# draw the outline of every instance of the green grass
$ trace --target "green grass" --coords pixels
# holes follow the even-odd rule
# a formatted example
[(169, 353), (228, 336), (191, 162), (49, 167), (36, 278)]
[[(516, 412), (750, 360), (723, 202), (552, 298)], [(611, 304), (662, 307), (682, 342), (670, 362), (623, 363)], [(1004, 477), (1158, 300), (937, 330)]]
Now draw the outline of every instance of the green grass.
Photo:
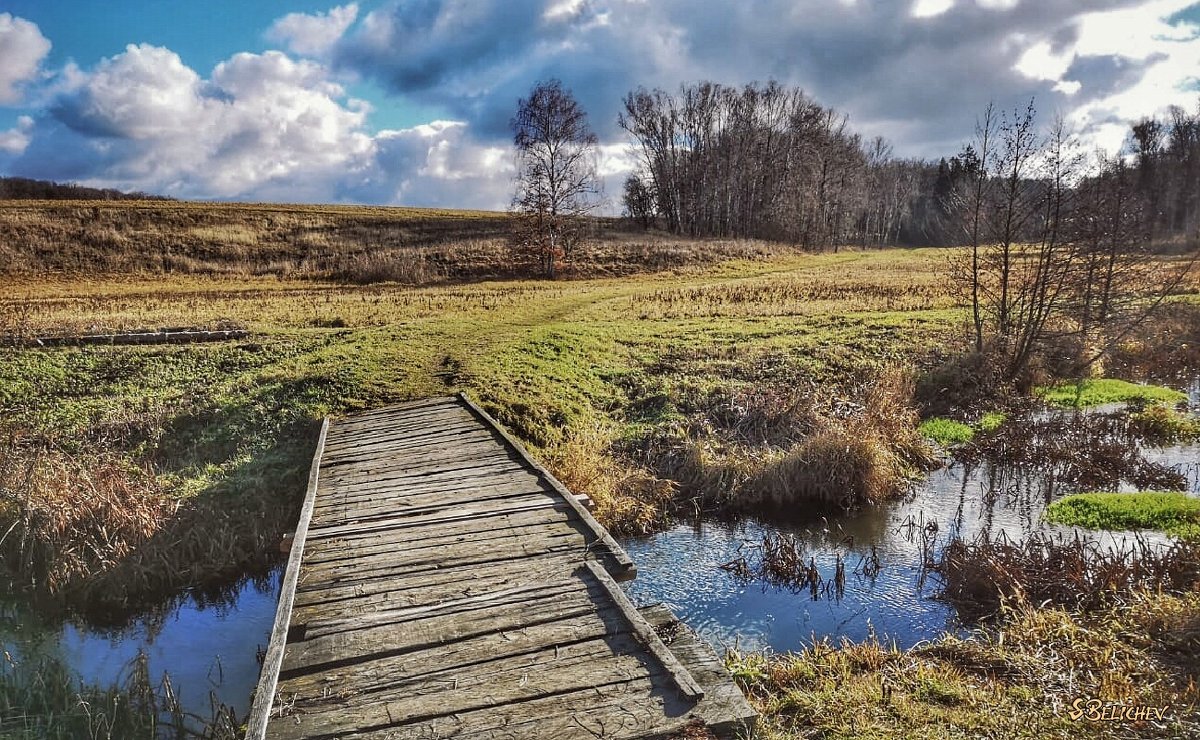
[(990, 411), (983, 414), (977, 423), (973, 425), (942, 417), (932, 417), (922, 422), (918, 431), (925, 437), (944, 447), (965, 444), (973, 440), (976, 434), (980, 432), (989, 433), (995, 430), (1006, 421), (1007, 416), (1004, 412), (996, 411)]
[(1052, 522), (1102, 530), (1153, 529), (1183, 537), (1200, 537), (1200, 499), (1178, 492), (1141, 492), (1137, 493), (1087, 493), (1068, 496), (1052, 503), (1046, 510), (1046, 518)]
[(967, 443), (972, 440), (975, 434), (975, 429), (968, 424), (940, 417), (933, 417), (921, 423), (919, 430), (922, 435), (945, 447)]
[(1137, 384), (1115, 379), (1106, 378), (1067, 383), (1037, 389), (1036, 394), (1051, 405), (1066, 408), (1088, 408), (1113, 403), (1141, 402), (1146, 403), (1158, 402), (1172, 404), (1188, 400), (1186, 394), (1176, 390), (1160, 386)]
[(1007, 419), (1007, 414), (999, 411), (990, 411), (983, 414), (978, 424), (978, 429), (983, 432), (992, 432), (999, 428)]

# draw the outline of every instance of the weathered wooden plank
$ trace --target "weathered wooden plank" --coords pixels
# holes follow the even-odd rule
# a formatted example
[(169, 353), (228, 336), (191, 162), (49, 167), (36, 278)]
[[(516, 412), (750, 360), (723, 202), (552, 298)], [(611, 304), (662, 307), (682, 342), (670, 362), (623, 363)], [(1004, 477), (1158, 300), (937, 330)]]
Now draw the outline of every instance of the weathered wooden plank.
[(381, 431), (370, 435), (356, 435), (342, 440), (326, 459), (339, 459), (348, 455), (370, 451), (383, 451), (394, 450), (404, 454), (413, 450), (418, 450), (433, 444), (450, 444), (461, 441), (476, 440), (494, 440), (492, 432), (473, 423), (468, 418), (467, 423), (432, 427), (421, 427), (409, 430), (402, 429)]
[(408, 471), (401, 470), (381, 472), (377, 475), (345, 475), (341, 476), (330, 474), (319, 491), (320, 495), (343, 488), (364, 488), (372, 486), (390, 486), (407, 482), (424, 481), (477, 479), (492, 475), (508, 475), (530, 472), (516, 461), (506, 460), (502, 461), (485, 461), (475, 464), (465, 464), (441, 468), (434, 467)]
[(373, 701), (342, 703), (317, 711), (299, 713), (296, 722), (280, 725), (279, 738), (311, 738), (314, 731), (327, 736), (354, 731), (423, 724), (431, 719), (537, 699), (560, 693), (654, 677), (645, 663), (621, 635), (603, 640), (590, 641), (566, 648), (549, 649), (516, 659), (501, 660), (493, 672), (465, 673), (457, 680), (439, 677), (420, 685), (404, 685), (401, 692), (385, 692)]
[(271, 635), (247, 723), (247, 739), (258, 740), (265, 736), (275, 696), (280, 667), (284, 659), (285, 642), (290, 623), (296, 586), (301, 564), (304, 544), (316, 494), (322, 453), (329, 426), (329, 421), (327, 417), (323, 422), (312, 461), (307, 489), (293, 541), (294, 545), (288, 560), (281, 586), (281, 591)]
[(522, 655), (534, 651), (620, 633), (626, 628), (623, 620), (610, 608), (553, 621), (526, 625), (518, 629), (502, 632), (496, 631), (451, 643), (420, 649), (349, 666), (347, 670), (335, 669), (296, 676), (280, 683), (280, 691), (302, 699), (331, 695), (344, 698), (380, 690), (417, 677), (429, 677), (467, 669), (476, 664), (501, 658)]
[(358, 434), (344, 438), (330, 452), (326, 459), (336, 459), (349, 453), (373, 449), (411, 450), (434, 443), (477, 438), (494, 439), (492, 432), (478, 426), (468, 415), (465, 423), (445, 426), (420, 426), (410, 429), (393, 429), (381, 430), (371, 434)]
[(321, 522), (375, 515), (392, 511), (410, 511), (421, 507), (446, 502), (469, 504), (494, 500), (519, 495), (538, 493), (553, 495), (537, 479), (493, 485), (478, 485), (447, 489), (440, 486), (422, 486), (414, 490), (404, 489), (370, 495), (365, 497), (347, 497), (341, 500), (339, 506), (328, 505), (316, 508), (315, 518)]
[(510, 473), (483, 476), (475, 475), (446, 476), (438, 480), (428, 480), (426, 476), (413, 476), (408, 479), (397, 479), (358, 486), (345, 486), (338, 488), (327, 488), (318, 496), (317, 509), (329, 509), (362, 501), (378, 501), (382, 503), (420, 493), (444, 493), (450, 495), (468, 494), (473, 491), (487, 491), (487, 489), (518, 485), (546, 489), (546, 485), (540, 478), (526, 470), (515, 470)]
[[(636, 739), (658, 740), (682, 729), (691, 720), (686, 703), (661, 691), (661, 683), (651, 678), (641, 678), (628, 681), (587, 687), (580, 690), (428, 719), (419, 723), (361, 731), (341, 736), (358, 740), (430, 740), (436, 738), (463, 740), (540, 740), (544, 738), (558, 740)], [(336, 735), (310, 734), (305, 737), (315, 740), (330, 740)], [(295, 721), (294, 717), (284, 717), (281, 722)]]
[(383, 413), (372, 416), (353, 416), (337, 421), (337, 427), (341, 435), (356, 435), (362, 433), (373, 433), (383, 429), (400, 428), (416, 428), (423, 424), (429, 426), (458, 423), (464, 420), (462, 406), (456, 402), (447, 405), (433, 406), (417, 411), (398, 413)]
[(505, 589), (498, 589), (447, 599), (432, 603), (395, 608), (354, 615), (348, 618), (340, 613), (325, 618), (311, 619), (307, 622), (304, 637), (306, 641), (325, 635), (407, 622), (417, 618), (430, 618), (443, 615), (461, 614), (482, 609), (494, 609), (503, 605), (520, 603), (529, 604), (555, 595), (579, 591), (578, 584), (568, 581), (559, 581), (548, 584), (524, 582)]
[(499, 492), (489, 496), (472, 496), (466, 499), (457, 501), (451, 496), (440, 494), (429, 494), (393, 501), (391, 506), (376, 505), (357, 507), (340, 511), (323, 511), (314, 518), (312, 528), (317, 531), (334, 526), (344, 526), (359, 522), (369, 522), (448, 510), (459, 510), (488, 511), (508, 508), (514, 504), (519, 505), (535, 501), (553, 502), (558, 498), (546, 491), (526, 488)]
[(397, 537), (402, 536), (406, 542), (413, 546), (421, 546), (441, 540), (461, 537), (474, 538), (485, 538), (491, 536), (505, 536), (509, 530), (524, 528), (540, 528), (564, 522), (572, 529), (579, 531), (579, 527), (574, 520), (567, 521), (562, 512), (550, 510), (537, 510), (469, 519), (451, 524), (438, 523), (405, 529), (402, 535), (386, 531), (349, 534), (308, 542), (305, 558), (316, 556), (320, 557), (330, 552), (347, 551), (352, 555), (356, 547), (368, 548), (397, 542)]
[[(550, 534), (529, 542), (512, 541), (500, 546), (484, 549), (470, 546), (454, 548), (455, 558), (442, 557), (436, 550), (424, 550), (413, 553), (402, 550), (385, 551), (351, 560), (338, 560), (304, 564), (298, 588), (308, 590), (378, 578), (388, 578), (397, 572), (414, 573), (441, 568), (447, 561), (465, 565), (513, 561), (565, 552), (580, 552), (580, 539)], [(514, 568), (519, 570), (521, 566), (515, 563)]]
[(514, 570), (508, 561), (489, 564), (439, 568), (435, 571), (399, 575), (382, 582), (333, 586), (323, 590), (297, 593), (293, 624), (304, 624), (307, 620), (340, 614), (350, 616), (404, 606), (416, 606), (531, 583), (544, 583), (562, 578), (582, 564), (582, 555), (575, 553), (547, 555), (524, 562), (522, 570)]
[(498, 448), (492, 439), (461, 442), (403, 453), (397, 452), (389, 454), (385, 457), (368, 452), (339, 458), (322, 464), (332, 474), (341, 475), (366, 472), (371, 474), (401, 469), (409, 469), (425, 467), (442, 467), (453, 462), (500, 461), (513, 458), (502, 448)]
[(332, 525), (315, 528), (311, 534), (314, 538), (326, 538), (345, 534), (398, 529), (427, 524), (435, 521), (448, 523), (486, 516), (537, 510), (560, 510), (565, 513), (572, 510), (559, 499), (535, 495), (512, 499), (501, 502), (483, 502), (462, 507), (429, 507), (413, 512), (396, 512), (392, 517), (364, 522)]
[(391, 554), (394, 562), (405, 562), (400, 558), (409, 558), (414, 561), (430, 557), (438, 557), (444, 562), (453, 562), (464, 553), (482, 550), (503, 550), (519, 547), (526, 549), (535, 545), (558, 545), (566, 543), (578, 550), (585, 548), (588, 540), (582, 531), (572, 528), (534, 526), (480, 531), (468, 533), (452, 532), (436, 537), (413, 541), (378, 538), (369, 544), (360, 542), (352, 546), (346, 545), (344, 539), (341, 547), (325, 547), (305, 553), (305, 565), (314, 565), (354, 561), (359, 558), (366, 559)]
[(318, 492), (318, 508), (335, 505), (340, 500), (356, 500), (360, 498), (376, 498), (380, 495), (401, 494), (406, 491), (435, 490), (451, 490), (484, 486), (493, 479), (499, 484), (520, 480), (542, 485), (542, 479), (511, 461), (499, 465), (488, 465), (472, 468), (455, 469), (438, 474), (427, 473), (384, 475), (375, 478), (364, 478), (360, 481), (329, 483)]
[(432, 408), (452, 408), (457, 406), (457, 398), (453, 396), (443, 396), (396, 403), (356, 412), (350, 416), (336, 421), (337, 427), (343, 427), (356, 422), (371, 423), (376, 422), (380, 419), (399, 416), (410, 417), (420, 414)]
[(481, 469), (492, 468), (491, 472), (515, 472), (522, 469), (521, 463), (502, 451), (488, 450), (471, 456), (448, 455), (426, 460), (407, 459), (382, 462), (372, 466), (329, 468), (330, 484), (336, 486), (351, 484), (355, 485), (370, 480), (383, 480), (395, 477), (409, 477), (435, 474), (440, 475), (487, 474)]
[(492, 632), (515, 630), (527, 625), (581, 615), (597, 609), (585, 589), (567, 587), (564, 581), (541, 596), (534, 595), (514, 600), (504, 600), (488, 609), (471, 609), (429, 616), (418, 614), (408, 619), (318, 637), (288, 644), (281, 674), (284, 679), (323, 666), (341, 666), (370, 659), (374, 656), (384, 657)]

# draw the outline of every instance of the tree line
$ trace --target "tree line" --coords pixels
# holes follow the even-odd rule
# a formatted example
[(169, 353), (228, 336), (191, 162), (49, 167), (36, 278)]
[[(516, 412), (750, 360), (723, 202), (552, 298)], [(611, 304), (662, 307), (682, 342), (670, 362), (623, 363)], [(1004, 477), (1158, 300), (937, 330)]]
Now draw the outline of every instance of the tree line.
[[(879, 245), (945, 245), (965, 243), (962, 189), (977, 186), (980, 172), (990, 181), (1003, 182), (1007, 173), (970, 145), (953, 156), (935, 161), (898, 158), (884, 138), (865, 139), (852, 130), (845, 115), (818, 103), (800, 90), (773, 82), (734, 87), (704, 82), (682, 86), (677, 94), (639, 88), (625, 96), (619, 120), (639, 155), (640, 167), (625, 183), (622, 201), (626, 215), (645, 225), (655, 224), (682, 235), (781, 239), (816, 248), (846, 244)], [(1193, 113), (1173, 107), (1164, 119), (1145, 118), (1131, 128), (1132, 172), (1120, 176), (1133, 178), (1131, 197), (1138, 199), (1146, 238), (1156, 241), (1195, 238), (1200, 228), (1200, 107)], [(1080, 181), (1108, 176), (1112, 161), (1095, 154), (1079, 169)], [(1050, 144), (1050, 134), (1030, 130), (1033, 160)], [(1021, 169), (1021, 177), (1037, 180), (1041, 174)]]
[[(811, 247), (902, 244), (967, 245), (954, 262), (951, 276), (962, 288), (971, 308), (969, 332), (972, 349), (1006, 382), (1023, 382), (1037, 363), (1053, 363), (1058, 374), (1083, 374), (1097, 363), (1183, 281), (1195, 262), (1200, 235), (1200, 116), (1172, 107), (1165, 119), (1145, 118), (1131, 126), (1129, 156), (1086, 152), (1061, 117), (1039, 126), (1034, 103), (1008, 112), (989, 106), (980, 116), (973, 139), (952, 157), (935, 162), (896, 158), (883, 138), (865, 141), (849, 128), (847, 117), (814, 101), (799, 89), (772, 82), (735, 87), (705, 82), (682, 86), (677, 95), (640, 88), (626, 95), (618, 121), (639, 156), (639, 169), (625, 181), (622, 199), (627, 216), (646, 226), (695, 237), (756, 237), (785, 240)], [(536, 257), (548, 277), (577, 244), (583, 217), (597, 206), (597, 141), (578, 102), (557, 80), (537, 85), (512, 122), (518, 154), (515, 244)], [(1174, 261), (1151, 260), (1152, 250), (1177, 243), (1192, 256)]]
[(170, 200), (170, 198), (139, 192), (126, 193), (118, 190), (93, 188), (71, 183), (61, 183), (50, 181), (16, 177), (0, 177), (0, 200)]

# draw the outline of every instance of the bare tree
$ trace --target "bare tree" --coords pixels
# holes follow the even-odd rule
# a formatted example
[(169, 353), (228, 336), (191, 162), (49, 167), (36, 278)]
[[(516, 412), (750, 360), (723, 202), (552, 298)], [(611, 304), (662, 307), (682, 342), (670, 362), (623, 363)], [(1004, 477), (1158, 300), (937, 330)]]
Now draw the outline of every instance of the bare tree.
[(654, 191), (652, 183), (648, 184), (646, 179), (636, 174), (631, 174), (626, 179), (624, 184), (623, 203), (625, 215), (639, 223), (643, 229), (648, 229), (654, 224), (656, 195)]
[(519, 100), (517, 114), (511, 121), (518, 160), (517, 177), (513, 208), (518, 216), (513, 236), (514, 245), (519, 251), (536, 259), (544, 276), (555, 277), (560, 261), (570, 259), (583, 234), (583, 217), (600, 206), (600, 183), (597, 173), (597, 138), (588, 125), (586, 112), (558, 79), (536, 84), (528, 98)]

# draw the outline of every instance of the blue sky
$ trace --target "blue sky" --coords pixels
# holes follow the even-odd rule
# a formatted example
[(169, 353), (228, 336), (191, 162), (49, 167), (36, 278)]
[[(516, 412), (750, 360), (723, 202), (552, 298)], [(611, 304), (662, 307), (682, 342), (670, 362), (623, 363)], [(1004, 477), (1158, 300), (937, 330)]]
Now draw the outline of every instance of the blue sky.
[(701, 4), (685, 0), (376, 0), (355, 3), (239, 0), (98, 3), (93, 0), (9, 0), (0, 7), (0, 172), (149, 191), (189, 198), (390, 203), (501, 208), (510, 196), (512, 161), (506, 125), (516, 100), (538, 80), (558, 76), (580, 97), (602, 142), (602, 170), (613, 193), (634, 163), (615, 121), (622, 95), (639, 85), (669, 89), (703, 78), (733, 84), (772, 78), (804, 88), (820, 102), (847, 112), (857, 131), (889, 138), (900, 156), (950, 155), (970, 136), (975, 117), (991, 99), (1008, 109), (1034, 96), (1044, 118), (1060, 112), (1090, 147), (1118, 149), (1132, 120), (1176, 104), (1194, 108), (1200, 98), (1200, 3), (1177, 0), (764, 0)]

